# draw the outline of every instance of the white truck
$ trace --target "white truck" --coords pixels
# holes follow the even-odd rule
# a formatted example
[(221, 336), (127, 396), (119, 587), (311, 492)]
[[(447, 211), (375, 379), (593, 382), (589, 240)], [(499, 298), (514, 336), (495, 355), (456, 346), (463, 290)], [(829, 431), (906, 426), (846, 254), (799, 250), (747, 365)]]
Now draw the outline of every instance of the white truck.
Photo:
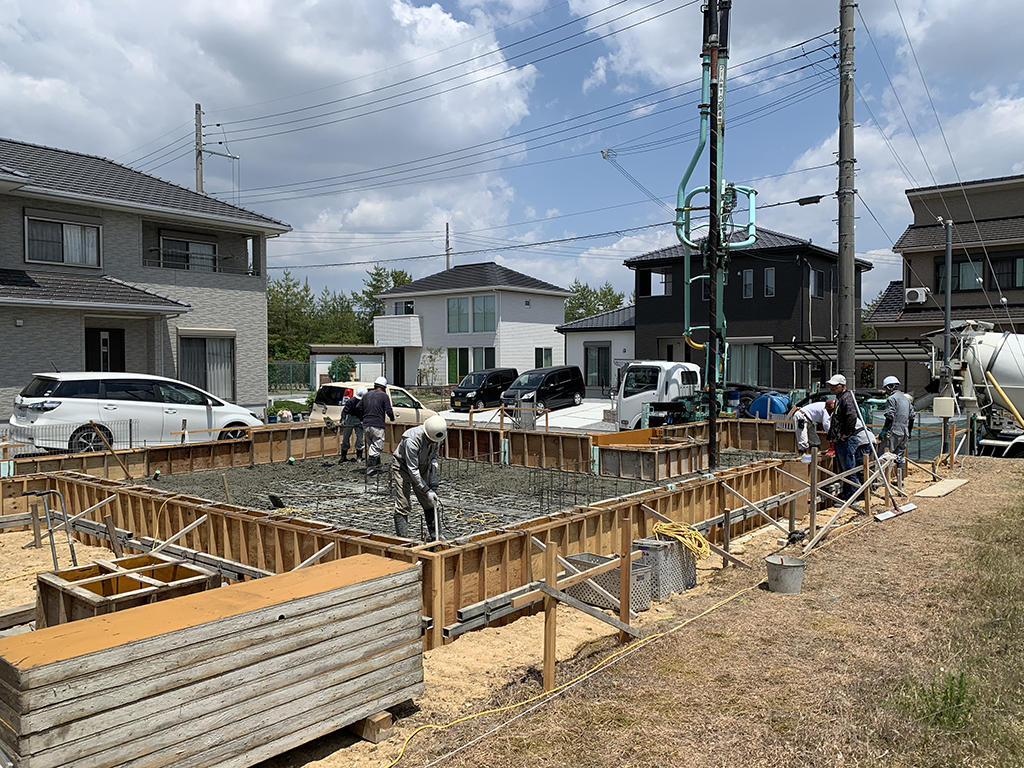
[(698, 394), (701, 387), (700, 366), (691, 363), (654, 360), (632, 361), (621, 369), (616, 399), (617, 421), (620, 430), (636, 429), (641, 419), (644, 403), (669, 401)]
[[(1024, 454), (1024, 334), (992, 332), (992, 324), (978, 321), (967, 321), (952, 334), (953, 344), (952, 357), (953, 381), (959, 391), (959, 402), (963, 413), (976, 415), (984, 428), (978, 444), (984, 453), (1012, 458)], [(941, 332), (929, 335), (934, 346), (941, 350), (943, 344)]]

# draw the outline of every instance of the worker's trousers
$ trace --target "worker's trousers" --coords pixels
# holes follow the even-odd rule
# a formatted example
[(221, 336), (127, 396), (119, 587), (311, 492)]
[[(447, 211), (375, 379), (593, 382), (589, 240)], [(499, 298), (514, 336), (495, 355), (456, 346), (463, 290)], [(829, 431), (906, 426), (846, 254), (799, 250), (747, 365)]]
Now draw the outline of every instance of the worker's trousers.
[[(368, 449), (367, 453), (368, 459), (378, 459), (383, 451), (385, 431), (383, 427), (363, 427), (365, 441)], [(376, 464), (376, 462), (370, 462), (370, 464)]]
[(355, 451), (362, 452), (364, 445), (364, 430), (360, 421), (356, 420), (349, 424), (347, 420), (343, 420), (343, 428), (341, 448), (343, 453), (349, 451), (350, 440), (352, 433), (355, 432)]
[(427, 532), (427, 541), (437, 541), (437, 532), (434, 507), (427, 496), (427, 490), (436, 488), (439, 482), (438, 473), (431, 471), (424, 475), (428, 485), (428, 489), (421, 489), (413, 484), (411, 476), (404, 470), (400, 461), (396, 458), (391, 461), (391, 481), (394, 504), (394, 517), (396, 533), (399, 537), (410, 538), (410, 530), (409, 519), (412, 508), (411, 498), (414, 492), (423, 511)]
[(893, 454), (895, 458), (895, 464), (899, 467), (905, 466), (905, 455), (909, 440), (909, 435), (905, 434), (895, 434), (890, 431), (886, 435), (883, 445), (884, 450)]
[(818, 435), (816, 422), (808, 418), (799, 408), (793, 416), (793, 422), (795, 430), (797, 447), (798, 451), (802, 453), (808, 451), (812, 447), (820, 447), (820, 439)]
[[(859, 466), (859, 460), (859, 440), (854, 436), (842, 441), (833, 442), (835, 453), (841, 473)], [(854, 496), (857, 490), (862, 483), (862, 472), (856, 472), (846, 477), (839, 495), (844, 501)]]

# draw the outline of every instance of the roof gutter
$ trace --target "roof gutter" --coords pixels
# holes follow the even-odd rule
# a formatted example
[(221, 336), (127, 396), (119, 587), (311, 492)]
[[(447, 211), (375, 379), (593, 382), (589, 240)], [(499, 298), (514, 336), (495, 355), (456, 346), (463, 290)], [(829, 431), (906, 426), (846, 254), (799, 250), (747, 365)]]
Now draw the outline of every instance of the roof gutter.
[(374, 298), (383, 299), (402, 297), (428, 296), (435, 295), (447, 295), (467, 293), (469, 294), (487, 291), (523, 293), (561, 297), (568, 297), (572, 295), (571, 291), (555, 290), (548, 290), (502, 286), (481, 286), (469, 288), (441, 289), (424, 291), (395, 292), (397, 293), (386, 292), (374, 295)]
[(191, 306), (180, 306), (174, 307), (151, 305), (139, 305), (97, 302), (81, 302), (53, 300), (6, 298), (0, 298), (0, 306), (18, 306), (52, 308), (83, 309), (99, 309), (143, 313), (154, 313), (174, 315), (193, 311)]

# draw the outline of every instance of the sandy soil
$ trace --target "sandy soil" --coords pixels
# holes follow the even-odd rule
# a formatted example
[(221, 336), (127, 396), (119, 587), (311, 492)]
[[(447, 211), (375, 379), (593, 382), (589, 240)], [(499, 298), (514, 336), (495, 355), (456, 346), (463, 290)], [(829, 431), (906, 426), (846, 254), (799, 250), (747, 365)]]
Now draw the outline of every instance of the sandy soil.
[[(36, 573), (53, 571), (53, 563), (51, 551), (45, 540), (42, 549), (31, 548), (23, 549), (23, 545), (32, 540), (32, 531), (0, 532), (0, 609), (35, 603), (35, 593)], [(75, 552), (79, 564), (86, 564), (99, 559), (111, 559), (113, 555), (110, 549), (91, 547), (75, 542)], [(63, 569), (73, 567), (70, 551), (65, 533), (61, 530), (55, 538), (59, 566)]]

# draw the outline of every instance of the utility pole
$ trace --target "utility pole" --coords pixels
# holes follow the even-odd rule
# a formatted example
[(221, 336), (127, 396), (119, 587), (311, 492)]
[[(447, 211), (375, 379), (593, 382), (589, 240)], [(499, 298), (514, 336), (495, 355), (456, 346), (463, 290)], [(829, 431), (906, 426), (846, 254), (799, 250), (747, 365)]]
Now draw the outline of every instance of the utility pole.
[(203, 193), (203, 154), (202, 117), (201, 104), (195, 103), (195, 158), (196, 188), (197, 192)]
[(705, 14), (706, 45), (710, 59), (709, 183), (709, 227), (707, 239), (706, 266), (708, 274), (709, 318), (709, 334), (705, 352), (707, 357), (707, 377), (709, 444), (709, 469), (713, 472), (717, 467), (717, 395), (716, 390), (719, 366), (720, 330), (718, 319), (718, 289), (720, 223), (719, 210), (720, 177), (718, 145), (719, 141), (719, 75), (718, 66), (719, 44), (718, 0), (708, 0)]
[(450, 225), (446, 221), (445, 253), (446, 257), (446, 270), (451, 269), (451, 256), (450, 233)]
[(855, 241), (854, 231), (855, 221), (854, 94), (854, 12), (857, 4), (849, 0), (840, 0), (840, 46), (839, 161), (838, 210), (839, 247), (838, 251), (839, 307), (838, 364), (840, 373), (847, 377), (848, 385), (852, 390), (857, 386), (856, 349)]

